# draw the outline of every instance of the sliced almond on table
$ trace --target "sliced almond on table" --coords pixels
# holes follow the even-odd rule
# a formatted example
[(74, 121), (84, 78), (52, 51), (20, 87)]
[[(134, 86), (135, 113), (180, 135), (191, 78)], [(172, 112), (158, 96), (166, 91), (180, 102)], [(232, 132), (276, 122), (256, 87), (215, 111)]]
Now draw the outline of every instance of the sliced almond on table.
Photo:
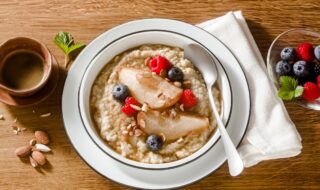
[(39, 151), (33, 151), (32, 153), (32, 157), (38, 164), (42, 166), (42, 165), (46, 164), (46, 157)]
[(36, 151), (37, 150), (38, 150), (42, 152), (50, 152), (51, 150), (49, 147), (43, 144), (35, 144)]
[(35, 137), (38, 143), (40, 143), (46, 145), (50, 143), (49, 136), (43, 131), (35, 131)]
[(148, 134), (152, 134), (163, 135), (168, 141), (177, 139), (186, 135), (190, 133), (199, 133), (209, 128), (209, 122), (208, 118), (199, 116), (194, 114), (186, 113), (177, 113), (177, 116), (175, 118), (165, 117), (160, 114), (162, 112), (149, 110), (148, 112), (139, 112), (137, 116), (137, 121), (139, 126), (143, 125), (146, 127), (141, 127), (141, 130)]
[(16, 157), (17, 156), (21, 158), (28, 156), (31, 152), (32, 150), (32, 146), (28, 145), (27, 145), (20, 147), (15, 150)]

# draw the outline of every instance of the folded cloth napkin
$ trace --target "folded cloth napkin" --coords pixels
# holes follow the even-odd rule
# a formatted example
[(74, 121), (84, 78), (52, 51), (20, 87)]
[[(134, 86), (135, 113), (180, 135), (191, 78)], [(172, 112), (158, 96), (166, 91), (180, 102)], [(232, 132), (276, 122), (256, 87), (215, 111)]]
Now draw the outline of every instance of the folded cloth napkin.
[(247, 132), (238, 150), (246, 168), (265, 160), (291, 157), (300, 154), (302, 147), (301, 142), (301, 138), (289, 116), (281, 99), (278, 98), (275, 87), (267, 76), (265, 64), (241, 11), (236, 12), (230, 12), (223, 16), (212, 20), (207, 21), (198, 25), (212, 34), (225, 44), (234, 54), (243, 68), (246, 76), (248, 80), (251, 97), (251, 114)]

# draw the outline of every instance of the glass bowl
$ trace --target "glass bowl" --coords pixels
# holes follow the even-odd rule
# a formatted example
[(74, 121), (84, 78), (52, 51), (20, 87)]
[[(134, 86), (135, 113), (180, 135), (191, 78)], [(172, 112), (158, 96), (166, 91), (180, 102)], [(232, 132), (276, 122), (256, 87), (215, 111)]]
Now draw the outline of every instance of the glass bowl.
[[(292, 47), (296, 48), (300, 43), (307, 42), (311, 43), (314, 47), (318, 45), (320, 45), (320, 34), (306, 29), (291, 29), (289, 30), (284, 32), (277, 36), (269, 48), (267, 58), (267, 67), (268, 73), (273, 83), (276, 85), (277, 89), (279, 88), (279, 76), (276, 74), (275, 69), (277, 62), (281, 60), (280, 55), (281, 50), (286, 47)], [(320, 99), (318, 99), (314, 101), (307, 101), (302, 98), (298, 98), (293, 100), (294, 102), (303, 107), (315, 110), (320, 110)]]

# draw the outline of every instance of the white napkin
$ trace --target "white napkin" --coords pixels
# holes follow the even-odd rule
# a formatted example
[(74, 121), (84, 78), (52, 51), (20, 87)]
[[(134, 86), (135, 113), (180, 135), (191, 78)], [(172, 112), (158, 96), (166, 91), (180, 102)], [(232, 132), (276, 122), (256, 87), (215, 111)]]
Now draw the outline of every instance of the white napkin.
[(291, 157), (300, 154), (302, 147), (301, 142), (301, 138), (289, 116), (281, 99), (278, 98), (275, 87), (267, 76), (265, 64), (241, 11), (236, 12), (230, 12), (223, 16), (212, 20), (207, 21), (198, 25), (211, 33), (225, 44), (233, 53), (239, 61), (244, 70), (246, 76), (248, 80), (251, 97), (251, 115), (247, 132), (238, 150), (246, 168), (265, 160)]

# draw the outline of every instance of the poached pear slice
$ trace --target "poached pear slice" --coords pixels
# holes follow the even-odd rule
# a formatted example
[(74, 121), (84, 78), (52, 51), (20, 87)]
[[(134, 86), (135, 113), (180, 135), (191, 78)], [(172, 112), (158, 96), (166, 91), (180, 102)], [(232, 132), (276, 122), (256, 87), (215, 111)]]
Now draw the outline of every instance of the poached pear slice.
[(137, 122), (140, 127), (145, 133), (149, 134), (164, 135), (168, 141), (177, 139), (181, 137), (185, 136), (191, 133), (200, 133), (205, 130), (209, 128), (209, 122), (208, 118), (199, 116), (193, 114), (187, 113), (178, 113), (174, 118), (162, 116), (160, 111), (149, 110), (146, 112), (139, 112), (137, 116)]
[(132, 68), (123, 67), (118, 70), (119, 81), (124, 84), (128, 87), (132, 96), (141, 104), (146, 103), (152, 109), (164, 109), (169, 107), (173, 105), (178, 102), (183, 92), (183, 90), (177, 87), (161, 77), (156, 75), (152, 75), (151, 72), (145, 71), (140, 70)]

